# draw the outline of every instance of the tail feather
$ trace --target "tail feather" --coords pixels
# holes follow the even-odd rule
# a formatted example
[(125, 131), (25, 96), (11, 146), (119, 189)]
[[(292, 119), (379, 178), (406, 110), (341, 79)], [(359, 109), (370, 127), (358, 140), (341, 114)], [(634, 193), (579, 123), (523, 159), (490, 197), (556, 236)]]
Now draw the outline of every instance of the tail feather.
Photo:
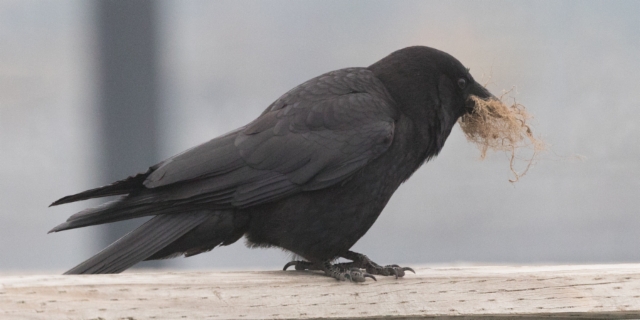
[(113, 183), (108, 185), (84, 191), (77, 194), (66, 196), (52, 203), (50, 206), (54, 206), (84, 200), (109, 196), (128, 194), (143, 187), (143, 183), (146, 179), (158, 166), (158, 165), (152, 167), (147, 171)]
[[(170, 189), (164, 188), (163, 190), (151, 189), (141, 189), (133, 193), (95, 207), (85, 209), (71, 216), (63, 223), (50, 230), (49, 233), (89, 226), (154, 215), (171, 214), (178, 212), (191, 211), (198, 210), (203, 208), (214, 210), (230, 209), (228, 203), (214, 204), (208, 203), (209, 198), (202, 199), (197, 197), (193, 197), (184, 199), (170, 199), (171, 195), (181, 190), (176, 188)], [(221, 192), (220, 199), (225, 199), (231, 197), (233, 192)]]
[(85, 209), (73, 215), (66, 221), (49, 230), (49, 233), (84, 227), (130, 219), (163, 214), (175, 213), (175, 209), (168, 206), (163, 206), (152, 203), (137, 203), (135, 198), (123, 197), (118, 199), (104, 203), (96, 207)]
[(65, 274), (99, 274), (120, 273), (139, 262), (145, 260), (172, 243), (208, 219), (211, 215), (211, 211), (198, 211), (196, 212), (156, 216), (139, 227), (124, 236), (97, 254), (66, 272)]
[(206, 205), (195, 203), (188, 206), (181, 206), (181, 202), (163, 202), (160, 200), (151, 199), (147, 197), (143, 198), (126, 196), (120, 198), (95, 207), (85, 209), (71, 216), (64, 222), (51, 229), (48, 233), (51, 233), (83, 227), (109, 223), (141, 217), (158, 215), (173, 214), (180, 212), (198, 210), (206, 207), (206, 209), (225, 209), (226, 207), (222, 206)]
[(146, 203), (135, 198), (125, 196), (120, 198), (95, 207), (83, 210), (69, 217), (67, 221), (51, 229), (48, 233), (56, 232), (83, 227), (113, 222), (147, 216), (175, 213), (176, 209), (166, 205), (162, 205), (152, 202)]

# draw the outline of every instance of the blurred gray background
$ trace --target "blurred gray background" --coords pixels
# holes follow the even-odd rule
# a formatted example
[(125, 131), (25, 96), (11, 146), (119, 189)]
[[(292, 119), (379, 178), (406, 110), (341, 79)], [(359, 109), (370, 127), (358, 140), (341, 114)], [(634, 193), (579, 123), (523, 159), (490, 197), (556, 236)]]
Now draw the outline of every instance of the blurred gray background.
[[(480, 162), (477, 148), (467, 142), (456, 126), (440, 156), (423, 167), (398, 190), (375, 225), (354, 247), (381, 263), (516, 263), (520, 264), (640, 262), (640, 76), (640, 1), (268, 1), (161, 1), (156, 3), (156, 23), (157, 145), (155, 159), (127, 174), (143, 171), (149, 165), (249, 122), (277, 97), (299, 83), (327, 71), (352, 66), (368, 66), (393, 51), (411, 45), (427, 45), (446, 51), (464, 63), (477, 80), (492, 75), (490, 88), (495, 94), (517, 85), (516, 99), (535, 115), (535, 129), (551, 144), (551, 151), (516, 185), (509, 184), (508, 157), (497, 153)], [(99, 104), (97, 19), (99, 6), (93, 1), (69, 0), (51, 1), (1, 0), (0, 13), (0, 272), (63, 272), (102, 248), (101, 228), (88, 228), (47, 235), (48, 230), (84, 207), (101, 203), (95, 200), (47, 209), (55, 198), (108, 183), (102, 165), (104, 151)], [(287, 261), (288, 255), (278, 250), (248, 249), (240, 242), (196, 257), (175, 259), (166, 266), (178, 269), (276, 269)]]

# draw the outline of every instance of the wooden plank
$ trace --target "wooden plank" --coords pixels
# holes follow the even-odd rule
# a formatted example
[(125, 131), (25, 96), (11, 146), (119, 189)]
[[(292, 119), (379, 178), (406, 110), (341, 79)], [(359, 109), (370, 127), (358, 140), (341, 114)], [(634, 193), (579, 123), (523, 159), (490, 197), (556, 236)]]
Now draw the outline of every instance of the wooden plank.
[(55, 319), (346, 319), (375, 319), (462, 318), (469, 319), (498, 317), (513, 318), (525, 317), (578, 318), (640, 318), (640, 264), (617, 264), (613, 265), (585, 265), (514, 267), (504, 266), (416, 268), (417, 275), (409, 274), (404, 278), (378, 277), (378, 282), (368, 281), (360, 284), (337, 281), (314, 273), (297, 271), (148, 273), (112, 275), (65, 276), (58, 275), (0, 276), (0, 319)]

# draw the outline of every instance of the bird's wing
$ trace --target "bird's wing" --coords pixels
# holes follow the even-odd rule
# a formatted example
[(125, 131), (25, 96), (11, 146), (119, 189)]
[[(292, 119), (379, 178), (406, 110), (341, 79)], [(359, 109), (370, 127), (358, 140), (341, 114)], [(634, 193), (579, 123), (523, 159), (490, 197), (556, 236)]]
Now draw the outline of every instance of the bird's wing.
[(147, 188), (157, 188), (174, 184), (180, 185), (167, 196), (173, 200), (196, 197), (206, 202), (221, 203), (227, 202), (234, 207), (243, 207), (263, 203), (299, 191), (319, 189), (332, 185), (347, 178), (370, 161), (384, 152), (392, 142), (396, 112), (393, 101), (383, 85), (369, 70), (362, 68), (350, 68), (331, 72), (310, 80), (293, 89), (274, 102), (260, 117), (243, 128), (199, 146), (169, 160), (148, 176), (144, 183)]
[(134, 179), (142, 180), (143, 187), (131, 192), (126, 196), (98, 207), (87, 209), (72, 216), (64, 223), (54, 228), (52, 232), (151, 215), (170, 214), (196, 208), (221, 209), (243, 208), (276, 200), (298, 192), (321, 189), (346, 180), (361, 168), (387, 150), (393, 139), (396, 110), (392, 99), (381, 82), (367, 69), (351, 68), (331, 72), (306, 82), (290, 91), (277, 100), (256, 120), (244, 127), (200, 145), (151, 168), (150, 172), (107, 186), (64, 198), (74, 201), (88, 198), (96, 194), (122, 194)]

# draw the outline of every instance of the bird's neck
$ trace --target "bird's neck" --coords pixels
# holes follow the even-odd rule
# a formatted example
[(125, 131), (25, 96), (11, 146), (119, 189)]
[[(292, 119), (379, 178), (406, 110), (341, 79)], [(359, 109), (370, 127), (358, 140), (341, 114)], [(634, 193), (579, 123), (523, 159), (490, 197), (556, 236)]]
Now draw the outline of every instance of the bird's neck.
[[(398, 165), (397, 174), (402, 177), (402, 182), (407, 179), (423, 164), (438, 155), (444, 144), (446, 137), (440, 137), (443, 133), (439, 123), (431, 123), (427, 124), (417, 123), (409, 117), (405, 115), (401, 115), (396, 123), (395, 134), (394, 140), (390, 148), (396, 150), (388, 150), (390, 154), (398, 155), (395, 161)], [(444, 133), (448, 135), (449, 131)]]

